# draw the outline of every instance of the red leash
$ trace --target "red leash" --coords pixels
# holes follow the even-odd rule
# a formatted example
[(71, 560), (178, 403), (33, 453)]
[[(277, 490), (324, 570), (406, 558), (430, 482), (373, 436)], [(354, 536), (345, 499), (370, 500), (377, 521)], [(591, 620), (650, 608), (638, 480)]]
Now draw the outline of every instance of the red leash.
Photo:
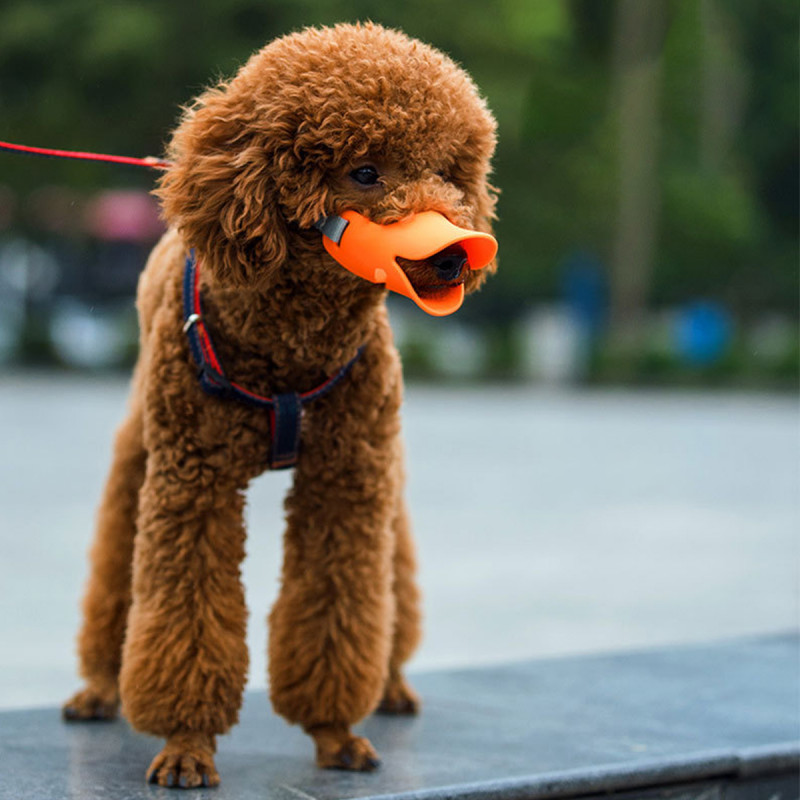
[(12, 144), (7, 142), (0, 141), (0, 150), (38, 156), (104, 162), (131, 165), (163, 170), (167, 169), (172, 165), (170, 161), (149, 156), (144, 158), (136, 158), (124, 156), (109, 155), (85, 152), (60, 150)]

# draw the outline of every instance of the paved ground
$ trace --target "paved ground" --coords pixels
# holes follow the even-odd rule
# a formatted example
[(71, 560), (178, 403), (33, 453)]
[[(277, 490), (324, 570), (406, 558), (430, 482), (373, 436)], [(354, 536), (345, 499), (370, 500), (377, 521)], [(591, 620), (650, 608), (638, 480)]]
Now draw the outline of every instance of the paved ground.
[[(796, 800), (800, 794), (798, 779), (800, 695), (797, 682), (798, 638), (783, 636), (619, 655), (544, 660), (476, 669), (428, 672), (414, 677), (426, 705), (420, 718), (371, 716), (356, 730), (369, 738), (382, 758), (381, 768), (373, 773), (330, 772), (314, 767), (312, 742), (302, 731), (269, 712), (264, 692), (248, 693), (239, 724), (219, 741), (215, 760), (222, 779), (221, 787), (193, 792), (190, 800), (531, 800), (620, 798), (734, 800)], [(167, 792), (146, 784), (143, 775), (162, 742), (133, 732), (123, 721), (101, 724), (60, 724), (55, 708), (0, 712), (0, 800), (167, 800)]]
[[(549, 393), (527, 388), (433, 389), (410, 387), (404, 416), (410, 463), (410, 497), (420, 549), (427, 618), (427, 637), (415, 661), (416, 669), (500, 662), (538, 656), (623, 649), (782, 630), (797, 626), (800, 481), (798, 406), (794, 398), (754, 395), (613, 392)], [(0, 509), (0, 708), (57, 703), (76, 686), (73, 641), (94, 511), (105, 472), (113, 429), (123, 412), (126, 390), (124, 380), (11, 373), (0, 378)], [(251, 684), (264, 685), (265, 614), (275, 594), (280, 560), (281, 498), (290, 480), (288, 474), (262, 476), (252, 487), (248, 513), (250, 534), (245, 576), (250, 610)]]

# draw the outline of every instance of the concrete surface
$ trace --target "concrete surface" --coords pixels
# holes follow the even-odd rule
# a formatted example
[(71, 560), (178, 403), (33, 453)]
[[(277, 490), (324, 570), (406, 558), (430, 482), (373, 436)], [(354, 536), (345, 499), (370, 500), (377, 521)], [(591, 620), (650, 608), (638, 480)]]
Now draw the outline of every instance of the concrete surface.
[[(413, 666), (417, 670), (504, 662), (540, 656), (625, 649), (784, 630), (797, 626), (800, 459), (797, 399), (786, 396), (608, 391), (549, 393), (525, 387), (408, 388), (405, 409), (405, 428), (409, 454), (410, 500), (420, 552), (426, 615), (426, 638)], [(74, 639), (94, 512), (108, 463), (112, 432), (124, 412), (126, 379), (11, 372), (0, 377), (0, 644), (0, 708), (60, 703), (76, 688)], [(281, 499), (291, 477), (282, 473), (262, 476), (250, 491), (248, 556), (244, 573), (250, 610), (251, 688), (265, 685), (265, 616), (277, 589), (282, 525)]]
[[(357, 774), (316, 770), (309, 738), (271, 713), (262, 691), (248, 695), (240, 724), (219, 742), (217, 760), (223, 783), (218, 789), (191, 791), (190, 798), (213, 800), (333, 800), (380, 797), (384, 800), (514, 800), (624, 793), (626, 797), (720, 800), (797, 800), (797, 763), (800, 755), (796, 637), (784, 637), (634, 654), (549, 660), (478, 669), (419, 674), (415, 681), (424, 698), (424, 713), (418, 718), (371, 717), (359, 728), (376, 746), (384, 762), (374, 774)], [(57, 708), (0, 713), (0, 800), (152, 800), (176, 797), (174, 791), (147, 786), (143, 776), (161, 741), (132, 733), (126, 723), (61, 723)]]

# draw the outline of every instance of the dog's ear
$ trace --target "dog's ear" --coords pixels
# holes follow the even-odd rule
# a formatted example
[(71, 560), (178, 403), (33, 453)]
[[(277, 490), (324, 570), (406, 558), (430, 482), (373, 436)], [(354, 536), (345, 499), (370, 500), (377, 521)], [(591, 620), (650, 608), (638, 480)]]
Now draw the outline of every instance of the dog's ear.
[(287, 225), (278, 208), (277, 191), (274, 181), (279, 159), (277, 144), (282, 138), (274, 127), (279, 121), (265, 117), (252, 98), (228, 84), (204, 92), (186, 112), (174, 134), (168, 152), (173, 165), (163, 174), (156, 192), (161, 201), (167, 222), (180, 230), (188, 247), (193, 247), (201, 258), (209, 264), (214, 279), (221, 284), (231, 286), (250, 286), (266, 283), (287, 258)]
[[(493, 227), (492, 223), (496, 218), (495, 209), (499, 190), (490, 184), (484, 176), (474, 193), (474, 206), (475, 210), (473, 226), (475, 230), (482, 232), (493, 234)], [(497, 269), (497, 258), (495, 257), (487, 266), (479, 270), (472, 270), (467, 274), (465, 282), (465, 289), (467, 293), (477, 291), (489, 276), (495, 273)]]

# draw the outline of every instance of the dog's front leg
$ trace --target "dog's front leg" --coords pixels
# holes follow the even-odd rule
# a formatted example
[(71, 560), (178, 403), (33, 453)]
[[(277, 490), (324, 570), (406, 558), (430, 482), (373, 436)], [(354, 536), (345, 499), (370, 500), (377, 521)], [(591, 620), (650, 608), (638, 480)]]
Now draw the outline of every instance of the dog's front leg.
[(245, 639), (246, 612), (239, 568), (244, 555), (243, 502), (240, 483), (233, 477), (234, 454), (224, 445), (208, 442), (201, 431), (225, 431), (224, 424), (205, 418), (216, 408), (215, 401), (205, 400), (204, 418), (180, 421), (177, 417), (151, 413), (147, 430), (150, 448), (145, 481), (141, 491), (132, 588), (133, 597), (123, 655), (120, 683), (123, 713), (135, 728), (167, 739), (166, 745), (148, 769), (148, 779), (163, 786), (188, 787), (220, 783), (214, 764), (215, 735), (223, 733), (237, 720), (248, 661)]
[(399, 410), (399, 381), (386, 392), (387, 366), (376, 367), (367, 353), (348, 380), (308, 414), (299, 464), (287, 503), (287, 524), (281, 593), (270, 615), (269, 655), (271, 699), (276, 710), (291, 722), (301, 724), (315, 741), (319, 766), (359, 770), (372, 770), (380, 762), (370, 742), (351, 733), (350, 727), (376, 708), (387, 680), (394, 608), (392, 594), (393, 518), (400, 484)]

